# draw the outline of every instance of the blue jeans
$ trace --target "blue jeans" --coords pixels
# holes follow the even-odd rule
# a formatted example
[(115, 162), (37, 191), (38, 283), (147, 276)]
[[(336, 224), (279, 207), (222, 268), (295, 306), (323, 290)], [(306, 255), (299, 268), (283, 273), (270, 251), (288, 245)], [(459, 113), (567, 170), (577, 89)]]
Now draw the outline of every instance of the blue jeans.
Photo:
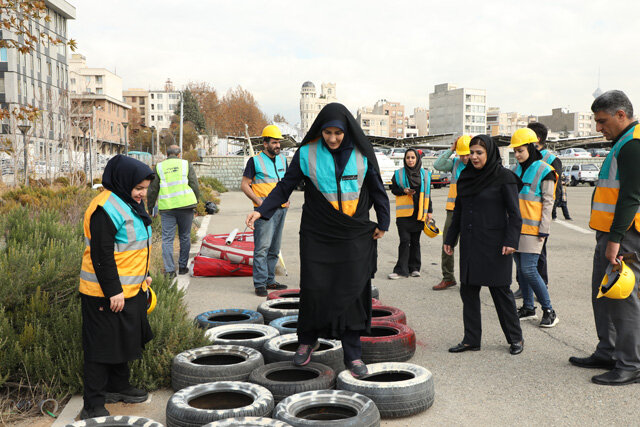
[(173, 210), (169, 212), (160, 212), (162, 231), (162, 255), (165, 273), (175, 272), (175, 268), (173, 254), (173, 244), (177, 226), (180, 245), (180, 249), (178, 261), (179, 267), (186, 268), (188, 262), (191, 243), (191, 229), (194, 213), (192, 209), (182, 209), (180, 210)]
[(549, 293), (545, 284), (537, 269), (538, 260), (540, 255), (532, 253), (522, 253), (516, 252), (514, 255), (518, 276), (523, 297), (523, 306), (529, 308), (534, 308), (534, 292), (543, 309), (552, 309)]
[(254, 248), (253, 271), (253, 277), (254, 287), (264, 287), (275, 282), (275, 268), (277, 263), (280, 250), (282, 232), (287, 210), (286, 208), (279, 208), (268, 221), (261, 218), (254, 223)]

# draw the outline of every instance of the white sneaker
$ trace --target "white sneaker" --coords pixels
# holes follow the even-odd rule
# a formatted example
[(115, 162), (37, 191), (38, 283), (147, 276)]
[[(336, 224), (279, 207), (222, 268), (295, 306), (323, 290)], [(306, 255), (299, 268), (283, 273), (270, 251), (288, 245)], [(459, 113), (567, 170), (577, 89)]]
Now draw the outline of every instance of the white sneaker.
[(395, 273), (392, 273), (388, 275), (388, 279), (393, 280), (397, 280), (403, 277)]
[(420, 277), (421, 275), (422, 274), (418, 271), (414, 271), (412, 272), (411, 273), (411, 277)]

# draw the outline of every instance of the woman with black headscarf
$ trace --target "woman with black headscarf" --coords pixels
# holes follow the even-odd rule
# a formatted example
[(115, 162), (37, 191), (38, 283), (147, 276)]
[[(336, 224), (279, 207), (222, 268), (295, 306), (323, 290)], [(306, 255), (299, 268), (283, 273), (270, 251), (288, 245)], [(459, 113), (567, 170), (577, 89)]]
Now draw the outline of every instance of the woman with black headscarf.
[(86, 245), (82, 262), (79, 291), (81, 295), (83, 326), (82, 332), (84, 356), (84, 406), (80, 417), (84, 419), (110, 415), (103, 404), (120, 401), (131, 403), (142, 402), (147, 399), (147, 392), (130, 386), (128, 361), (139, 359), (145, 344), (153, 338), (146, 314), (147, 299), (145, 293), (152, 280), (148, 275), (151, 240), (151, 219), (144, 208), (143, 199), (154, 174), (146, 164), (129, 157), (117, 155), (106, 164), (102, 179), (105, 190), (93, 199), (84, 215), (84, 233)]
[[(375, 154), (372, 146), (350, 112), (342, 104), (330, 103), (322, 109), (295, 154), (284, 177), (255, 211), (248, 215), (246, 223), (251, 229), (257, 218), (269, 219), (279, 205), (285, 202), (300, 181), (305, 180), (305, 195), (300, 228), (300, 306), (297, 329), (299, 346), (294, 357), (294, 364), (302, 366), (308, 363), (320, 337), (341, 339), (345, 363), (355, 377), (366, 375), (367, 369), (361, 358), (360, 335), (370, 331), (371, 315), (371, 280), (377, 268), (377, 240), (383, 236), (389, 225), (389, 202), (381, 178)], [(369, 220), (369, 210), (374, 206), (378, 223)]]
[(523, 221), (518, 250), (514, 256), (517, 270), (517, 277), (523, 296), (523, 306), (518, 309), (519, 319), (536, 319), (534, 300), (534, 292), (541, 305), (543, 314), (539, 327), (546, 328), (554, 327), (558, 322), (558, 318), (552, 306), (547, 287), (538, 270), (538, 262), (545, 240), (549, 235), (557, 175), (552, 166), (542, 161), (542, 155), (535, 145), (538, 141), (536, 133), (528, 128), (520, 128), (512, 135), (510, 147), (514, 150), (515, 157), (518, 162), (515, 172), (525, 183), (519, 194), (520, 209)]
[(518, 192), (523, 184), (514, 173), (502, 166), (498, 148), (489, 135), (478, 135), (470, 141), (470, 161), (460, 175), (452, 223), (446, 236), (444, 248), (447, 253), (452, 254), (456, 239), (460, 235), (460, 272), (461, 286), (460, 291), (463, 307), (464, 338), (459, 344), (449, 349), (453, 353), (481, 350), (481, 318), (479, 293), (483, 285), (489, 287), (503, 332), (509, 344), (511, 354), (521, 354), (524, 345), (514, 297), (510, 289), (512, 277), (512, 255), (517, 248), (522, 221), (518, 205)]
[(387, 278), (394, 280), (411, 275), (413, 277), (419, 277), (421, 265), (420, 238), (426, 221), (432, 220), (432, 208), (430, 195), (431, 179), (431, 173), (422, 169), (421, 155), (414, 149), (409, 147), (404, 155), (404, 167), (397, 170), (392, 178), (391, 191), (396, 197), (396, 223), (400, 241), (398, 249), (398, 260), (393, 271)]

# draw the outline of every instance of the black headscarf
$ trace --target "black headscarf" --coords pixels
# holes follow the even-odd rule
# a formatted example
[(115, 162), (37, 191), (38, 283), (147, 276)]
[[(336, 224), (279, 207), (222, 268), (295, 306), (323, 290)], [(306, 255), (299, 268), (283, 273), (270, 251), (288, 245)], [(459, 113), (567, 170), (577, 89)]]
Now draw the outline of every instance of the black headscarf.
[[(417, 151), (417, 150), (410, 148), (405, 151), (403, 162), (404, 164), (405, 173), (408, 178), (411, 187), (415, 187), (420, 186), (422, 182), (421, 175), (422, 162), (421, 157)], [(416, 159), (416, 163), (413, 167), (409, 167), (406, 161), (406, 157), (408, 152), (414, 152)]]
[(145, 225), (150, 225), (152, 221), (144, 207), (144, 202), (137, 203), (131, 196), (132, 189), (141, 182), (146, 179), (153, 180), (155, 175), (149, 166), (133, 158), (119, 154), (110, 159), (105, 167), (102, 179), (102, 184), (104, 188), (114, 193), (121, 199), (131, 206), (134, 211), (140, 216)]
[(497, 146), (490, 136), (486, 135), (478, 135), (470, 141), (470, 146), (474, 145), (479, 140), (483, 141), (486, 147), (487, 155), (487, 161), (482, 169), (476, 169), (470, 160), (462, 171), (457, 183), (457, 194), (462, 197), (476, 195), (487, 187), (511, 183), (516, 183), (521, 190), (522, 186), (522, 181), (511, 171), (502, 166), (502, 160)]
[(520, 164), (522, 172), (520, 176), (521, 178), (525, 172), (528, 168), (534, 161), (541, 160), (543, 156), (533, 143), (530, 143), (525, 145), (527, 149), (529, 155), (528, 159)]
[[(343, 141), (341, 145), (349, 146), (349, 144), (355, 144), (368, 160), (368, 164), (374, 167), (379, 174), (379, 168), (373, 147), (353, 116), (345, 106), (339, 103), (330, 103), (323, 108), (320, 112), (302, 141), (301, 146), (316, 140), (322, 136), (322, 129), (331, 122), (336, 123), (340, 123), (345, 125)], [(341, 127), (334, 124), (335, 127)]]

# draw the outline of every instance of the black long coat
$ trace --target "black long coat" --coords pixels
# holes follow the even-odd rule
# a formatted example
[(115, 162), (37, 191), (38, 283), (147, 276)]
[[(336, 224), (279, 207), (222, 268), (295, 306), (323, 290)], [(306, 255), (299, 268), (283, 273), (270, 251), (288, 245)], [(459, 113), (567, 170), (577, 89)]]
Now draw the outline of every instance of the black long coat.
[(460, 282), (468, 285), (497, 287), (510, 285), (512, 280), (512, 268), (513, 262), (512, 255), (502, 255), (502, 247), (505, 246), (517, 249), (519, 240), (522, 223), (519, 207), (517, 185), (513, 183), (487, 187), (474, 196), (457, 197), (451, 225), (446, 236), (445, 243), (454, 247), (456, 239), (460, 234)]

